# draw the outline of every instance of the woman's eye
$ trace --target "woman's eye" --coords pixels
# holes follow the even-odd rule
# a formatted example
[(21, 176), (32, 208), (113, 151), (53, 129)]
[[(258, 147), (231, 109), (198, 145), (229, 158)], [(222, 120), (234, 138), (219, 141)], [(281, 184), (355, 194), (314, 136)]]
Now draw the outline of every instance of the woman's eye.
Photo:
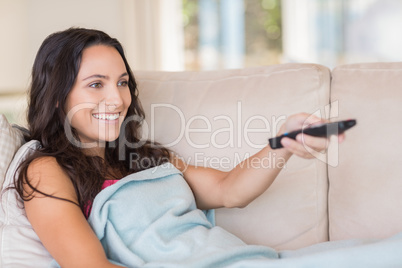
[(125, 87), (129, 84), (128, 83), (127, 81), (120, 81), (118, 84), (118, 86)]
[(102, 84), (100, 83), (93, 83), (89, 85), (89, 87), (94, 88), (101, 88), (102, 86)]

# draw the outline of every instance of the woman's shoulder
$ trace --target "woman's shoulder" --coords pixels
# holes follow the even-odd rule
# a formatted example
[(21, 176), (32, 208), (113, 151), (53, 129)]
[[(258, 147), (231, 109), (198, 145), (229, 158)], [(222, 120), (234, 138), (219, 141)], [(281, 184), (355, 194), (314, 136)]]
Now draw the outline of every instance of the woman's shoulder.
[(41, 165), (47, 164), (48, 165), (53, 165), (57, 164), (58, 165), (56, 158), (53, 156), (42, 156), (38, 157), (33, 160), (32, 161), (29, 166), (31, 168), (35, 167), (36, 168)]
[[(44, 193), (46, 195), (50, 195), (71, 200), (72, 201), (76, 201), (77, 198), (74, 186), (71, 179), (68, 175), (63, 169), (57, 161), (55, 157), (49, 156), (44, 156), (34, 159), (29, 165), (27, 171), (27, 180), (28, 184), (27, 186), (33, 190), (35, 196), (37, 195), (35, 194), (44, 195), (40, 193)], [(34, 187), (35, 189), (31, 188)]]
[(57, 173), (64, 173), (61, 167), (54, 156), (43, 156), (35, 159), (29, 164), (27, 171), (28, 178), (29, 180), (43, 178), (49, 177), (47, 176), (50, 175)]

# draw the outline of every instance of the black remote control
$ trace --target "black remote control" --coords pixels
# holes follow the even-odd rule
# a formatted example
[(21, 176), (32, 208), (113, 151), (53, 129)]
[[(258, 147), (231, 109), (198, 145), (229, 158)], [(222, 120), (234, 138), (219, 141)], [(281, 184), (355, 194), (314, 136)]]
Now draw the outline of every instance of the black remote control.
[(300, 133), (317, 137), (328, 137), (332, 135), (336, 135), (342, 133), (348, 129), (356, 125), (356, 119), (350, 119), (348, 120), (328, 123), (324, 124), (316, 125), (306, 128), (299, 130), (286, 133), (280, 136), (269, 139), (269, 143), (272, 149), (278, 149), (283, 147), (280, 140), (284, 137), (288, 137), (294, 139)]

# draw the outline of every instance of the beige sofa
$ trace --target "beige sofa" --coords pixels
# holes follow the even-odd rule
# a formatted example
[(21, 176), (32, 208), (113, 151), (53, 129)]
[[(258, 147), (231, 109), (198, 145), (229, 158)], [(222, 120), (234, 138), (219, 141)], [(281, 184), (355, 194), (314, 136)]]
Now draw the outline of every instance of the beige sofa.
[[(162, 72), (134, 71), (140, 91), (140, 96), (147, 118), (143, 126), (144, 138), (154, 139), (168, 146), (188, 163), (228, 170), (267, 144), (267, 139), (275, 135), (280, 126), (289, 115), (300, 112), (306, 112), (334, 120), (357, 118), (357, 126), (348, 131), (345, 142), (339, 145), (333, 138), (327, 154), (316, 152), (316, 159), (310, 160), (292, 157), (274, 183), (266, 192), (247, 207), (240, 209), (216, 209), (216, 223), (235, 234), (248, 243), (266, 245), (279, 250), (295, 249), (326, 241), (356, 238), (382, 238), (390, 236), (402, 230), (402, 145), (399, 139), (402, 128), (399, 121), (402, 114), (402, 63), (385, 63), (359, 64), (340, 66), (331, 71), (319, 64), (291, 64), (233, 70), (198, 72)], [(0, 214), (0, 237), (3, 247), (0, 251), (0, 263), (12, 263), (12, 258), (17, 258), (20, 245), (28, 243), (33, 249), (24, 248), (26, 258), (42, 258), (40, 263), (46, 263), (50, 258), (38, 242), (25, 218), (15, 194), (8, 192), (7, 199), (3, 193)], [(16, 130), (11, 128), (3, 119), (1, 126), (1, 139), (13, 136), (13, 146), (8, 142), (8, 156), (3, 156), (0, 163), (0, 184), (15, 151), (21, 144), (21, 138)], [(264, 163), (267, 167), (284, 164), (267, 158)], [(12, 221), (5, 219), (12, 209), (19, 209)]]
[[(195, 73), (136, 72), (143, 105), (147, 113), (148, 126), (148, 136), (169, 145), (187, 161), (193, 164), (210, 166), (226, 170), (231, 168), (243, 158), (258, 151), (258, 147), (266, 145), (268, 138), (275, 135), (278, 128), (287, 116), (300, 112), (306, 112), (337, 120), (357, 118), (357, 126), (348, 131), (345, 142), (341, 144), (332, 143), (328, 155), (320, 155), (313, 161), (293, 157), (271, 187), (260, 197), (244, 209), (216, 209), (216, 222), (249, 243), (267, 245), (280, 250), (298, 248), (325, 241), (355, 238), (383, 238), (402, 230), (402, 143), (400, 139), (402, 132), (401, 122), (402, 110), (402, 63), (375, 63), (339, 66), (332, 71), (323, 66), (311, 64), (287, 64), (238, 70), (231, 70)], [(267, 166), (278, 164), (267, 161)]]

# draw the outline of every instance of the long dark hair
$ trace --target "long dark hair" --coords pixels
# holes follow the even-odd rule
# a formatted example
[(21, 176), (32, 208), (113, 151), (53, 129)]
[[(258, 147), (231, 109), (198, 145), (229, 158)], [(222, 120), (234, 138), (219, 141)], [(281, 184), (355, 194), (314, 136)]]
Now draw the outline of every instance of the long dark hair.
[[(32, 70), (32, 79), (30, 87), (27, 120), (30, 133), (28, 139), (41, 141), (41, 148), (28, 157), (19, 167), (19, 173), (15, 181), (15, 188), (24, 201), (32, 199), (35, 192), (39, 192), (47, 196), (63, 199), (40, 191), (26, 179), (28, 167), (33, 160), (45, 156), (50, 156), (55, 158), (60, 166), (69, 176), (74, 186), (78, 199), (79, 205), (84, 212), (99, 192), (105, 179), (113, 176), (118, 179), (129, 174), (158, 165), (169, 160), (169, 150), (149, 141), (142, 141), (140, 131), (141, 123), (144, 118), (144, 112), (139, 101), (137, 85), (130, 67), (127, 61), (122, 47), (118, 40), (101, 31), (97, 30), (78, 28), (71, 28), (64, 31), (54, 33), (45, 39), (38, 52)], [(67, 97), (73, 86), (79, 71), (83, 50), (94, 45), (103, 45), (113, 47), (118, 51), (124, 62), (129, 78), (129, 87), (132, 100), (120, 133), (120, 137), (115, 141), (106, 143), (105, 154), (105, 159), (95, 156), (89, 156), (83, 153), (82, 149), (71, 143), (66, 134), (68, 130), (78, 140), (75, 129), (65, 129), (64, 123), (66, 119), (65, 105)], [(32, 188), (31, 192), (24, 191), (24, 184)], [(141, 162), (134, 163), (133, 159)]]

